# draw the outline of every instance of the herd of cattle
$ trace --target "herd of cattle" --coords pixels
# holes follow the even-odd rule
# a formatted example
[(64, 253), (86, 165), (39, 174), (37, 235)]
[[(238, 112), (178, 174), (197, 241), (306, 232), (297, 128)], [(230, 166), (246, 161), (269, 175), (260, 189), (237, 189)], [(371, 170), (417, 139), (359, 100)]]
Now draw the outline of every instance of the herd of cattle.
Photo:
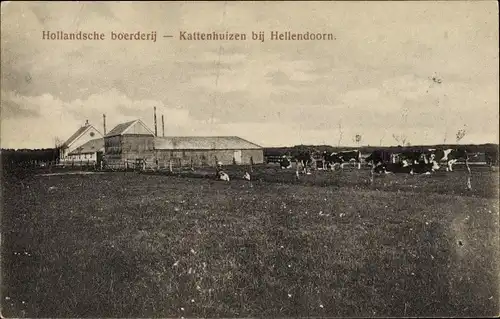
[[(354, 150), (335, 152), (302, 151), (294, 156), (282, 155), (278, 160), (281, 169), (288, 169), (292, 168), (292, 162), (296, 162), (296, 174), (298, 178), (300, 173), (311, 175), (311, 169), (336, 170), (336, 168), (343, 169), (345, 165), (352, 164), (360, 170), (363, 162), (370, 166), (372, 173), (385, 174), (393, 173), (424, 174), (428, 175), (443, 168), (447, 171), (453, 171), (453, 165), (460, 161), (467, 163), (472, 158), (477, 156), (477, 154), (469, 154), (465, 149), (461, 148), (433, 149), (428, 147), (428, 149), (406, 150), (400, 151), (376, 150), (364, 158), (359, 150)], [(229, 175), (223, 170), (221, 162), (217, 164), (216, 179), (229, 181)], [(250, 180), (250, 176), (249, 172), (245, 172), (243, 179)], [(493, 163), (491, 155), (485, 154), (488, 162)]]
[[(440, 169), (443, 162), (446, 171), (453, 171), (453, 164), (460, 160), (469, 161), (469, 154), (463, 149), (451, 149), (436, 149), (414, 150), (399, 152), (397, 153), (384, 150), (375, 150), (368, 156), (364, 160), (372, 169), (376, 173), (398, 173), (421, 174), (429, 174)], [(353, 163), (360, 170), (363, 159), (360, 150), (351, 150), (331, 153), (323, 152), (319, 157), (316, 152), (308, 151), (302, 152), (295, 156), (294, 160), (302, 169), (305, 173), (309, 174), (311, 168), (317, 165), (317, 158), (320, 157), (323, 165), (322, 169), (329, 169), (334, 170), (338, 167), (343, 168), (347, 164)], [(279, 163), (282, 169), (291, 168), (291, 158), (284, 155)]]

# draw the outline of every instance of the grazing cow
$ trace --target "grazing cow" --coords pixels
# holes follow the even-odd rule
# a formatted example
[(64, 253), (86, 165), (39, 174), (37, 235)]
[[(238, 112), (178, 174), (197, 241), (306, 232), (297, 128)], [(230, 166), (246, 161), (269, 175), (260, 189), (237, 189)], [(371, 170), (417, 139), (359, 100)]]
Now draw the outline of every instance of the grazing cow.
[(283, 155), (280, 161), (280, 165), (281, 169), (287, 169), (292, 167), (292, 163), (291, 162), (286, 155)]
[(306, 152), (301, 152), (295, 156), (295, 159), (298, 165), (300, 164), (304, 173), (310, 175), (310, 169), (313, 165), (315, 161), (314, 156), (313, 158), (313, 153), (309, 151), (304, 151)]
[(491, 167), (492, 166), (498, 165), (498, 159), (499, 155), (498, 153), (498, 149), (494, 150), (487, 150), (484, 155), (485, 157), (486, 164)]
[(468, 160), (469, 158), (467, 151), (463, 148), (455, 149), (450, 148), (448, 149), (440, 149), (436, 150), (434, 149), (430, 149), (426, 152), (428, 155), (429, 161), (436, 161), (437, 163), (442, 162), (446, 162), (446, 171), (453, 171), (452, 166), (460, 159)]
[(345, 164), (351, 162), (354, 164), (358, 163), (358, 169), (362, 168), (361, 167), (361, 152), (358, 150), (349, 151), (335, 152), (329, 154), (325, 151), (323, 154), (323, 158), (326, 165), (334, 169), (334, 165), (338, 164), (342, 169)]
[(364, 160), (370, 165), (375, 167), (381, 164), (390, 163), (393, 155), (390, 151), (382, 150), (375, 150)]

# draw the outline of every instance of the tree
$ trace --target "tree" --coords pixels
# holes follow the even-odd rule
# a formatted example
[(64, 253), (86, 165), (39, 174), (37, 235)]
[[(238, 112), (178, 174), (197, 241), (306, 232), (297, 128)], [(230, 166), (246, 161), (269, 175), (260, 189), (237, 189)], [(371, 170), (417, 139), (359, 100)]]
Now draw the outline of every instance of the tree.
[(457, 144), (460, 140), (464, 139), (462, 138), (466, 135), (466, 131), (465, 128), (463, 129), (459, 129), (456, 134), (456, 140)]
[(395, 140), (399, 145), (403, 146), (407, 145), (407, 141), (409, 143), (407, 140), (407, 136), (403, 134), (395, 135), (397, 134), (392, 134), (392, 135)]
[(384, 132), (379, 141), (379, 146), (382, 146), (382, 143), (387, 133), (387, 129), (385, 129)]
[(361, 143), (362, 138), (363, 137), (359, 134), (356, 134), (353, 139), (354, 142), (359, 145), (360, 141)]
[(60, 138), (56, 137), (54, 137), (55, 153), (55, 158), (52, 160), (59, 160), (62, 154), (61, 153), (62, 149), (64, 145), (64, 143)]
[(338, 145), (336, 146), (340, 146), (343, 136), (343, 132), (341, 120), (340, 120), (338, 124), (339, 134), (339, 136)]

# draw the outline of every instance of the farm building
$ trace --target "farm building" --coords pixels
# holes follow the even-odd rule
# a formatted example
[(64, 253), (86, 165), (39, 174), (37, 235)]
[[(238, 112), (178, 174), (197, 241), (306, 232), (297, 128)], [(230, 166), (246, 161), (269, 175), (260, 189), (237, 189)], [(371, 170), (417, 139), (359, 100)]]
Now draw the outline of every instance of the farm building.
[(136, 165), (145, 161), (149, 165), (164, 165), (172, 163), (175, 167), (192, 165), (197, 166), (214, 166), (218, 160), (225, 165), (236, 164), (263, 163), (264, 159), (262, 147), (241, 138), (233, 136), (203, 137), (157, 137), (140, 119), (130, 122), (119, 124), (104, 137), (106, 164), (110, 167), (129, 165)]
[(105, 158), (105, 162), (108, 167), (113, 167), (142, 162), (144, 160), (149, 163), (155, 163), (154, 152), (154, 133), (140, 120), (136, 120), (120, 124), (119, 124), (104, 136)]
[(250, 164), (253, 160), (253, 163), (263, 163), (264, 160), (262, 147), (241, 138), (234, 136), (200, 137), (192, 137), (186, 136), (184, 137), (156, 137), (154, 143), (156, 158), (159, 162), (174, 161), (174, 165), (179, 166), (190, 165), (191, 163), (196, 166), (213, 166), (218, 161), (225, 165), (236, 164)]
[(75, 164), (79, 164), (81, 163), (85, 164), (92, 163), (98, 163), (101, 161), (104, 150), (104, 138), (99, 138), (97, 139), (93, 139), (71, 151), (66, 158), (66, 162), (70, 162)]
[(74, 160), (76, 153), (70, 154), (71, 153), (91, 140), (103, 138), (102, 134), (93, 126), (86, 121), (85, 125), (81, 127), (72, 135), (66, 140), (62, 146), (60, 160), (64, 162)]

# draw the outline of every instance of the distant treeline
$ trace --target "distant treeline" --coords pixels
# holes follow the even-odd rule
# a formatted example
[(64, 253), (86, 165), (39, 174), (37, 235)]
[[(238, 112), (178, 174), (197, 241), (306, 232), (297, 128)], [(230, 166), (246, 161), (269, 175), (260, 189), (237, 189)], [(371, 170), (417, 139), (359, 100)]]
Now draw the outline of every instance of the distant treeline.
[(349, 147), (336, 147), (328, 145), (298, 145), (290, 147), (276, 147), (264, 148), (264, 156), (277, 156), (286, 154), (292, 156), (294, 156), (303, 151), (310, 150), (308, 151), (329, 152), (334, 152), (352, 150), (360, 150), (362, 154), (369, 154), (376, 150), (383, 150), (393, 152), (397, 152), (414, 150), (417, 151), (431, 148), (438, 149), (457, 148), (461, 149), (465, 148), (469, 153), (484, 153), (498, 159), (499, 144), (486, 143), (488, 144), (470, 144), (466, 145), (452, 144), (426, 145), (412, 146), (405, 147), (399, 146), (371, 146)]
[(43, 163), (55, 161), (58, 161), (60, 157), (60, 152), (58, 148), (50, 148), (46, 149), (1, 149), (0, 152), (0, 160), (3, 167), (10, 166), (28, 166), (39, 163)]

